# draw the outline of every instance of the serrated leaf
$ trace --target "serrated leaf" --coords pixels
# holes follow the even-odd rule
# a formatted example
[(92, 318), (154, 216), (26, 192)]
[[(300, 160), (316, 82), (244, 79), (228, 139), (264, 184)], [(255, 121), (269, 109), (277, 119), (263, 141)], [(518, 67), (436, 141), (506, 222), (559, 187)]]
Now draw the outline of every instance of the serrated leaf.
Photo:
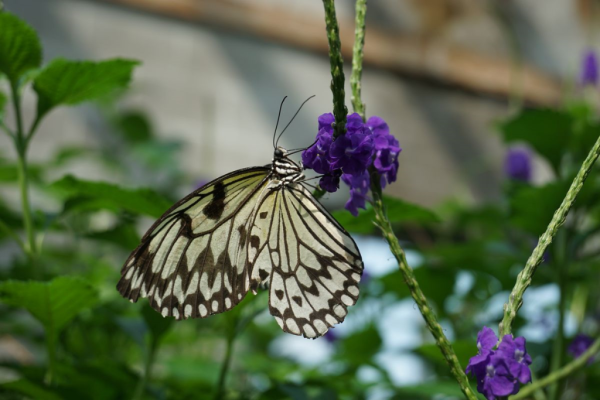
[(1, 12), (0, 15), (0, 72), (4, 73), (10, 81), (16, 84), (21, 76), (30, 69), (35, 69), (41, 65), (42, 57), (42, 49), (36, 32), (28, 24), (11, 13)]
[(96, 291), (84, 280), (73, 277), (59, 277), (49, 282), (31, 281), (5, 281), (0, 283), (0, 302), (27, 309), (45, 328), (49, 335), (56, 335), (81, 311), (95, 305), (98, 300)]
[[(69, 199), (80, 198), (88, 199), (92, 204), (95, 209), (106, 209), (113, 210), (117, 209), (126, 210), (136, 214), (148, 215), (154, 217), (160, 217), (172, 204), (154, 191), (149, 189), (126, 189), (111, 183), (82, 180), (70, 175), (68, 175), (63, 178), (51, 184), (50, 188), (62, 194)], [(91, 204), (86, 203), (88, 207)]]
[(527, 143), (549, 162), (556, 172), (559, 170), (561, 160), (570, 139), (573, 120), (570, 115), (556, 110), (546, 109), (526, 109), (511, 119), (500, 124), (500, 129), (503, 134), (505, 143), (519, 142), (523, 142)]
[[(387, 209), (388, 219), (393, 223), (413, 222), (420, 223), (434, 223), (440, 221), (439, 217), (433, 212), (421, 206), (395, 198), (383, 195), (383, 200)], [(374, 228), (375, 212), (369, 203), (366, 210), (360, 210), (359, 215), (355, 217), (345, 210), (338, 210), (331, 213), (334, 217), (348, 232), (366, 234), (373, 232)]]
[(58, 105), (74, 105), (87, 101), (94, 100), (111, 93), (118, 89), (126, 88), (130, 82), (133, 69), (140, 62), (123, 59), (113, 59), (99, 62), (83, 61), (70, 61), (58, 58), (53, 61), (41, 70), (34, 80), (34, 89), (38, 96), (38, 117), (40, 117)]

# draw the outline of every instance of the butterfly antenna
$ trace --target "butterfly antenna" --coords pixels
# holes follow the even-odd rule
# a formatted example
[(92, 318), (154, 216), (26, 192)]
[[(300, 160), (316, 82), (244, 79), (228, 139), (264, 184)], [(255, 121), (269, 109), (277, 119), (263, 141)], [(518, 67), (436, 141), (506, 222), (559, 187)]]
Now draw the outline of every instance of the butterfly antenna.
[(312, 95), (302, 103), (294, 115), (288, 123), (284, 128), (278, 137), (276, 142), (275, 143), (275, 148), (277, 145), (279, 140), (285, 131), (293, 121), (300, 111), (304, 105), (305, 104), (311, 99), (316, 96), (314, 95)]
[(301, 148), (289, 150), (288, 151), (286, 155), (287, 156), (292, 155), (299, 152), (304, 151), (314, 146), (318, 141), (318, 139), (317, 139), (309, 146), (305, 148)]
[(273, 140), (273, 144), (274, 150), (276, 147), (275, 139), (277, 132), (278, 127), (278, 123), (279, 123), (283, 105), (287, 97), (285, 95), (280, 105), (278, 116), (275, 129), (274, 131)]

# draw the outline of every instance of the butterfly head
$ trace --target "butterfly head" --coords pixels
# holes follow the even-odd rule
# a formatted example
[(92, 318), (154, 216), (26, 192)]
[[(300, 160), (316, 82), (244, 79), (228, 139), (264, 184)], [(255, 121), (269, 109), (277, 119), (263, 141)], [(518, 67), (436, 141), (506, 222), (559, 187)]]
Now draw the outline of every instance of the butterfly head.
[(280, 146), (277, 146), (274, 151), (274, 160), (281, 160), (285, 158), (287, 158), (287, 153), (288, 153), (286, 149)]

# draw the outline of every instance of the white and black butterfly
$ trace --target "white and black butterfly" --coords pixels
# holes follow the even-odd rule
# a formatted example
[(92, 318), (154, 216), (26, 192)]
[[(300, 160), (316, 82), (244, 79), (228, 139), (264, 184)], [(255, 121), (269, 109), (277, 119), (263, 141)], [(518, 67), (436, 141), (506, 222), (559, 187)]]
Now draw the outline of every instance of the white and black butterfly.
[(255, 295), (258, 287), (269, 287), (269, 311), (284, 331), (309, 338), (321, 337), (330, 327), (343, 321), (347, 313), (347, 307), (356, 304), (363, 265), (360, 253), (353, 239), (321, 205), (304, 185), (302, 168), (288, 157), (292, 154), (275, 144), (274, 157), (270, 165), (237, 170), (206, 184), (178, 202), (154, 223), (125, 262), (117, 288), (123, 296), (135, 302), (141, 297), (149, 298), (150, 305), (165, 317), (186, 318), (202, 318), (229, 310), (240, 302), (251, 288)]

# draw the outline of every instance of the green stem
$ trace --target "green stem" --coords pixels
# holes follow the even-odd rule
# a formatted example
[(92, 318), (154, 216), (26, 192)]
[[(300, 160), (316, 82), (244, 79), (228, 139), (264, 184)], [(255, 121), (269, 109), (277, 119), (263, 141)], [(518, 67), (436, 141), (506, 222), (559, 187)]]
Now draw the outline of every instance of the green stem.
[(6, 125), (2, 119), (0, 119), (0, 127), (8, 136), (14, 140), (15, 140), (15, 135)]
[(365, 39), (365, 25), (367, 6), (367, 0), (357, 0), (355, 9), (356, 13), (355, 22), (355, 39), (353, 47), (352, 68), (352, 72), (350, 80), (352, 92), (351, 101), (355, 112), (357, 112), (365, 121), (366, 117), (365, 105), (361, 99), (361, 83), (363, 59), (364, 52), (363, 51)]
[(48, 368), (46, 376), (46, 381), (48, 385), (52, 385), (53, 381), (55, 381), (56, 377), (56, 338), (55, 334), (50, 332), (50, 330), (47, 330), (46, 335), (46, 345), (48, 360)]
[(11, 81), (12, 98), (17, 125), (17, 129), (14, 142), (17, 152), (18, 174), (21, 196), (23, 217), (27, 240), (29, 246), (28, 251), (31, 255), (35, 255), (37, 251), (35, 239), (35, 234), (29, 198), (29, 188), (27, 162), (26, 158), (27, 154), (27, 140), (23, 128), (22, 116), (20, 104), (20, 99), (17, 84)]
[(234, 343), (236, 335), (236, 329), (233, 329), (227, 339), (225, 357), (222, 364), (217, 385), (217, 389), (215, 395), (215, 400), (219, 400), (223, 398), (224, 393), (224, 389), (227, 373), (230, 366)]
[(566, 365), (543, 378), (532, 383), (522, 388), (518, 394), (510, 397), (510, 400), (517, 400), (526, 398), (536, 391), (556, 382), (570, 375), (579, 369), (585, 366), (589, 359), (591, 359), (600, 349), (600, 338), (598, 338), (582, 355)]
[(509, 301), (504, 305), (504, 314), (503, 319), (499, 326), (500, 337), (511, 333), (511, 325), (523, 301), (523, 295), (531, 283), (534, 274), (543, 257), (544, 252), (563, 223), (596, 159), (597, 159), (600, 153), (600, 137), (599, 137), (583, 163), (560, 206), (556, 211), (546, 230), (539, 240), (524, 268), (519, 274), (514, 287), (509, 297)]
[[(567, 289), (566, 284), (567, 278), (565, 277), (566, 259), (566, 234), (564, 230), (557, 234), (556, 238), (555, 253), (556, 281), (559, 286), (559, 302), (558, 306), (559, 314), (559, 319), (557, 327), (557, 333), (553, 343), (552, 358), (550, 368), (551, 373), (557, 370), (561, 367), (563, 360), (564, 336), (565, 313)], [(555, 400), (558, 398), (559, 388), (558, 382), (556, 382), (550, 387), (549, 394), (549, 400)]]
[(16, 233), (12, 231), (12, 229), (6, 224), (2, 221), (0, 219), (0, 231), (3, 231), (15, 241), (24, 252), (26, 249), (25, 245)]
[(144, 369), (143, 374), (137, 386), (133, 396), (131, 400), (142, 400), (148, 382), (151, 374), (152, 367), (158, 347), (158, 341), (153, 338), (150, 346), (149, 351), (144, 364)]
[(344, 134), (346, 125), (347, 109), (345, 105), (345, 87), (344, 89), (345, 78), (343, 70), (343, 59), (341, 51), (341, 46), (335, 8), (334, 0), (323, 0), (325, 12), (326, 29), (329, 45), (329, 55), (332, 79), (331, 84), (331, 88), (333, 95), (333, 113), (335, 117), (334, 138)]
[(450, 343), (446, 337), (433, 311), (428, 304), (426, 298), (421, 290), (412, 270), (408, 265), (405, 254), (398, 241), (394, 233), (388, 218), (382, 198), (382, 194), (378, 174), (373, 173), (371, 180), (371, 187), (373, 199), (373, 206), (376, 222), (380, 229), (397, 261), (405, 282), (409, 289), (411, 294), (426, 322), (428, 328), (434, 337), (438, 346), (450, 368), (452, 374), (458, 382), (461, 389), (467, 399), (474, 400), (478, 398), (470, 387), (468, 379), (464, 372)]

